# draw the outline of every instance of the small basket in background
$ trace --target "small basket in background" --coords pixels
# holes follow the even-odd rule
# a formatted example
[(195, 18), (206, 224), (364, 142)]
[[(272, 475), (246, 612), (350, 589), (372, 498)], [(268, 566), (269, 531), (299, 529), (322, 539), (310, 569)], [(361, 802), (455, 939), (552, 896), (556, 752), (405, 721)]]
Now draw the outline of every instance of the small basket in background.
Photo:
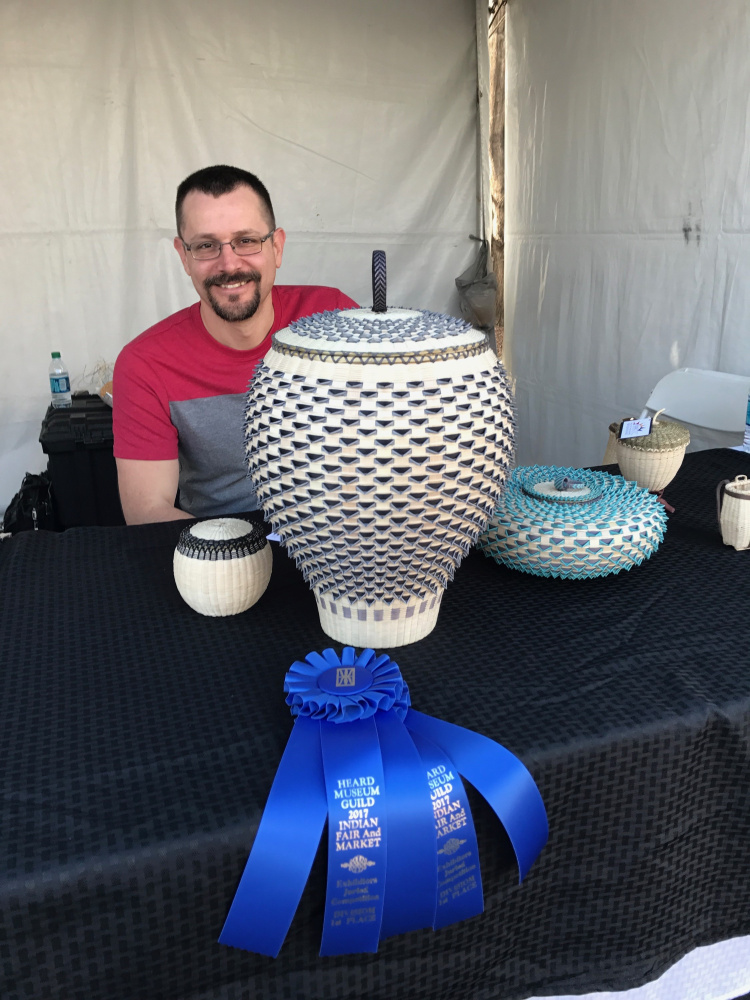
[(724, 480), (717, 486), (717, 514), (724, 544), (733, 547), (738, 551), (750, 549), (750, 482), (745, 475), (739, 475), (733, 480)]
[(681, 466), (690, 437), (688, 428), (674, 421), (658, 420), (660, 410), (653, 419), (651, 432), (647, 436), (616, 440), (616, 459), (625, 478), (633, 481), (652, 492), (658, 492), (664, 489), (672, 480)]

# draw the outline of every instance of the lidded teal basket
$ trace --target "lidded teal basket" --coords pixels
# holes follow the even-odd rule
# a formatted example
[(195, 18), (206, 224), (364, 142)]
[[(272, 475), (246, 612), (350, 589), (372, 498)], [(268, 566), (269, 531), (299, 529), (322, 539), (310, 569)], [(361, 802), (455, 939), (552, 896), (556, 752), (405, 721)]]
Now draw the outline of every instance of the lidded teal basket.
[(513, 471), (487, 528), (478, 541), (478, 548), (501, 564), (533, 575), (569, 579), (584, 579), (618, 573), (638, 565), (654, 553), (663, 540), (667, 521), (665, 509), (656, 496), (632, 482), (604, 472), (553, 466), (524, 466)]

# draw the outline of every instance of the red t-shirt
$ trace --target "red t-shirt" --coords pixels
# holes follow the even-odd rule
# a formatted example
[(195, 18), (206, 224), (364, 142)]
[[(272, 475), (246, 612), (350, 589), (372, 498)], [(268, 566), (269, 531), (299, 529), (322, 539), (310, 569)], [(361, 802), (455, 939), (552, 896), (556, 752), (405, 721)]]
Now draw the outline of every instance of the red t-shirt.
[(113, 405), (114, 453), (117, 458), (156, 460), (180, 459), (180, 506), (198, 517), (251, 510), (258, 506), (245, 470), (243, 433), (244, 401), (252, 372), (270, 347), (272, 334), (299, 318), (323, 311), (357, 307), (353, 300), (335, 288), (319, 286), (273, 286), (274, 323), (262, 344), (249, 350), (236, 350), (219, 343), (208, 333), (201, 318), (199, 302), (176, 313), (147, 330), (124, 347), (117, 360), (114, 372)]

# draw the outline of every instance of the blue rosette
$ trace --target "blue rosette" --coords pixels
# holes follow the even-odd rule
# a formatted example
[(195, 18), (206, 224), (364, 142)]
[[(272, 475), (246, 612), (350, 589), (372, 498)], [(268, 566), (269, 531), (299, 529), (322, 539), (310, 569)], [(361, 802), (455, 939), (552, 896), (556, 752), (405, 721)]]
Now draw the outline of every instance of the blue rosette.
[(547, 841), (548, 827), (543, 801), (530, 773), (514, 755), (485, 736), (412, 710), (408, 688), (396, 663), (386, 655), (345, 646), (340, 656), (331, 648), (294, 663), (285, 677), (286, 700), (296, 720), (266, 803), (253, 846), (219, 939), (220, 943), (273, 957), (278, 955), (300, 901), (326, 822), (328, 826), (328, 873), (321, 956), (377, 951), (379, 941), (391, 935), (426, 927), (436, 929), (483, 912), (483, 898), (476, 836), (462, 775), (486, 798), (505, 828), (516, 855), (521, 881)]
[[(393, 710), (402, 721), (410, 705), (409, 692), (397, 665), (385, 654), (377, 656), (373, 650), (367, 649), (356, 660), (353, 647), (345, 647), (340, 659), (331, 648), (321, 654), (310, 652), (304, 662), (296, 661), (286, 675), (284, 688), (287, 693), (286, 702), (290, 707), (293, 716), (302, 716), (337, 724), (371, 717), (379, 711), (386, 712)], [(343, 689), (337, 689), (338, 670), (347, 666), (353, 668), (355, 681)]]

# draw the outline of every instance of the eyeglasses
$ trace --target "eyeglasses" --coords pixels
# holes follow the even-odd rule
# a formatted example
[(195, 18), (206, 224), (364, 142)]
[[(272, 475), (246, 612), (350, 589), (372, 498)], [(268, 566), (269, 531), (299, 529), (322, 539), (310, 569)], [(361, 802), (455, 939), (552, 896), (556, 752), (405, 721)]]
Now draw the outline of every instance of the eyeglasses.
[(185, 248), (197, 260), (208, 260), (218, 258), (224, 245), (230, 245), (235, 254), (242, 256), (254, 255), (261, 251), (264, 243), (276, 233), (276, 227), (262, 238), (254, 237), (238, 237), (231, 241), (223, 242), (204, 240), (198, 241), (190, 245), (182, 241)]

